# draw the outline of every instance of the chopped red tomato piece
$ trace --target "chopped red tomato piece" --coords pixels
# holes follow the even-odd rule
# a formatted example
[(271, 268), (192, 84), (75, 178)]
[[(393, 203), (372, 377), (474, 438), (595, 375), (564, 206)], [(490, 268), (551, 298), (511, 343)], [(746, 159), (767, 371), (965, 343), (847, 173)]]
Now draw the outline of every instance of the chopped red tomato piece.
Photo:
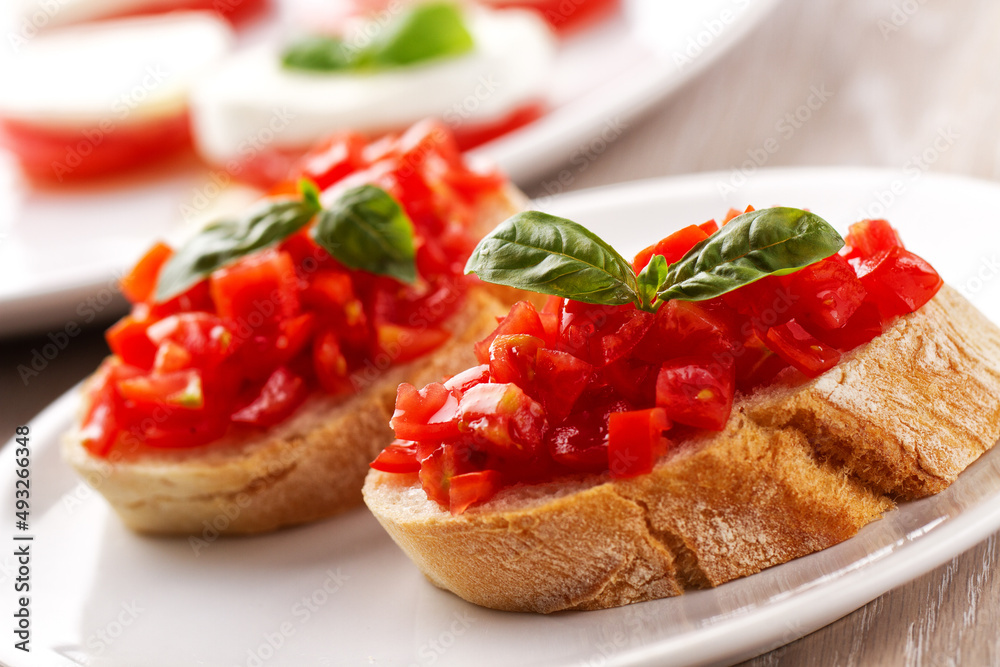
[(544, 341), (534, 336), (522, 334), (496, 336), (490, 346), (490, 373), (492, 381), (499, 383), (505, 383), (512, 382), (522, 387), (531, 387), (536, 375), (536, 355), (544, 346)]
[(383, 450), (370, 465), (371, 468), (384, 472), (395, 473), (414, 473), (419, 472), (421, 466), (417, 456), (417, 446), (413, 441), (409, 441), (397, 439)]
[(352, 132), (342, 132), (333, 135), (318, 146), (312, 149), (301, 158), (297, 172), (292, 180), (296, 181), (302, 178), (307, 178), (314, 182), (321, 191), (346, 177), (365, 165), (363, 152), (367, 142), (362, 135)]
[(134, 308), (132, 313), (124, 317), (106, 332), (106, 339), (112, 352), (125, 363), (145, 369), (152, 369), (157, 353), (157, 346), (146, 333), (154, 321), (150, 317), (148, 307), (142, 306)]
[(396, 409), (390, 421), (398, 438), (417, 441), (434, 440), (443, 440), (458, 434), (459, 430), (458, 419), (459, 402), (455, 395), (442, 384), (432, 383), (419, 390), (407, 383), (402, 383), (397, 390), (397, 398)]
[(407, 327), (389, 324), (381, 324), (376, 326), (377, 341), (378, 349), (386, 354), (397, 364), (404, 363), (423, 356), (439, 347), (450, 338), (450, 333), (446, 330), (435, 328), (423, 328)]
[(451, 477), (449, 489), (449, 510), (452, 515), (458, 515), (464, 512), (471, 504), (492, 498), (501, 486), (502, 477), (501, 473), (495, 470), (485, 470), (455, 475)]
[(150, 403), (198, 411), (204, 407), (205, 401), (201, 374), (196, 368), (164, 374), (148, 374), (120, 380), (116, 384), (119, 394), (123, 399), (143, 403)]
[(664, 434), (671, 426), (666, 411), (661, 407), (644, 410), (614, 413), (609, 416), (608, 437), (608, 464), (612, 477), (623, 478), (649, 473), (657, 460), (667, 449), (668, 441)]
[(915, 311), (936, 295), (944, 282), (933, 267), (920, 257), (900, 247), (896, 246), (882, 252), (868, 261), (864, 262), (858, 272), (862, 283), (867, 291), (872, 295), (882, 315), (886, 319)]
[(158, 346), (153, 368), (154, 372), (162, 374), (169, 373), (187, 368), (191, 365), (193, 357), (189, 351), (180, 345), (170, 340), (165, 340)]
[(474, 444), (478, 448), (504, 461), (524, 461), (532, 458), (541, 444), (545, 423), (545, 415), (543, 407), (531, 398), (517, 385), (489, 383), (477, 385), (469, 389), (462, 397), (458, 408), (459, 430), (474, 432), (478, 436)]
[(348, 362), (341, 348), (336, 332), (331, 330), (324, 330), (314, 338), (313, 347), (313, 363), (317, 378), (325, 391), (333, 395), (351, 392)]
[(826, 329), (836, 329), (843, 326), (864, 301), (866, 294), (865, 288), (850, 265), (838, 256), (815, 263), (789, 276), (786, 282), (788, 293), (794, 302), (793, 309), (796, 315), (804, 317)]
[(166, 243), (158, 242), (140, 259), (128, 274), (121, 279), (120, 287), (124, 295), (133, 303), (148, 302), (155, 292), (158, 276), (161, 269), (174, 252)]
[(883, 252), (896, 247), (902, 248), (903, 244), (896, 230), (885, 220), (878, 219), (876, 220), (865, 220), (851, 225), (849, 232), (845, 239), (845, 245), (840, 254), (849, 259), (870, 259)]
[(537, 351), (534, 382), (539, 396), (547, 414), (554, 420), (561, 420), (569, 414), (575, 403), (586, 387), (593, 373), (593, 365), (565, 352), (543, 348)]
[(659, 371), (656, 383), (656, 404), (666, 410), (666, 414), (671, 421), (712, 430), (722, 430), (730, 416), (735, 390), (735, 371), (731, 362), (701, 357), (683, 357), (664, 362)]
[(232, 422), (244, 423), (262, 427), (267, 427), (279, 423), (288, 417), (306, 398), (308, 391), (305, 381), (285, 367), (280, 367), (274, 371), (261, 388), (259, 393), (251, 402), (234, 413), (231, 418)]
[(707, 238), (709, 234), (697, 225), (691, 225), (677, 231), (637, 254), (633, 262), (633, 268), (637, 276), (648, 263), (653, 255), (663, 255), (669, 265), (678, 261), (699, 242)]
[(226, 320), (256, 329), (264, 325), (297, 315), (299, 311), (298, 283), (291, 257), (285, 252), (273, 248), (259, 253), (249, 255), (234, 264), (215, 271), (210, 278), (211, 291), (219, 316)]
[(524, 334), (545, 340), (546, 333), (535, 307), (529, 301), (521, 301), (514, 304), (507, 315), (499, 324), (492, 334), (475, 345), (475, 354), (480, 363), (486, 364), (490, 362), (490, 347), (493, 341), (498, 335), (517, 334)]
[(717, 222), (713, 219), (711, 219), (697, 226), (707, 235), (710, 236), (719, 230), (719, 226)]
[(841, 354), (838, 350), (823, 343), (811, 334), (794, 319), (767, 330), (765, 341), (769, 348), (808, 377), (817, 377), (840, 362)]

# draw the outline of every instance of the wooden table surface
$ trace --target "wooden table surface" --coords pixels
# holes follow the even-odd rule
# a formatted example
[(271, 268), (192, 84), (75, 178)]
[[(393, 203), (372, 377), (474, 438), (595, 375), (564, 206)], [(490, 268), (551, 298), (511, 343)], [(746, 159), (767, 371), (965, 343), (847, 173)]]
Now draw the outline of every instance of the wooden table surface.
[[(628, 127), (585, 171), (576, 173), (567, 191), (643, 178), (713, 170), (731, 170), (734, 175), (756, 156), (767, 167), (822, 165), (880, 166), (902, 171), (943, 133), (952, 139), (946, 150), (937, 152), (929, 170), (1000, 180), (1000, 3), (992, 0), (786, 0), (740, 44), (676, 94)], [(932, 572), (881, 597), (823, 629), (744, 664), (759, 667), (778, 665), (932, 665), (1000, 665), (1000, 590), (998, 534)], [(9, 434), (93, 369), (106, 351), (99, 328), (77, 335), (40, 376), (23, 385), (15, 366), (30, 362), (32, 351), (48, 342), (44, 335), (2, 341), (0, 434)], [(804, 122), (787, 120), (811, 101), (813, 106)], [(546, 194), (541, 182), (528, 193)], [(760, 147), (775, 147), (761, 160)]]

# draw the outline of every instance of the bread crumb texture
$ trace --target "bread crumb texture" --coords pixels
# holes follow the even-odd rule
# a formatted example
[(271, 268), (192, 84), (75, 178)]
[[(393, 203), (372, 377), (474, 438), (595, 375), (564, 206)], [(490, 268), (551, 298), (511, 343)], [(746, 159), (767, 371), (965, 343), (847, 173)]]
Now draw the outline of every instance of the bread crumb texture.
[(385, 529), (432, 583), (476, 604), (503, 610), (543, 612), (604, 608), (675, 595), (686, 589), (715, 586), (839, 543), (895, 505), (895, 501), (922, 497), (942, 490), (1000, 437), (1000, 330), (948, 286), (918, 312), (899, 319), (886, 333), (851, 354), (837, 367), (815, 380), (796, 379), (738, 401), (726, 429), (681, 444), (660, 461), (651, 474), (628, 480), (584, 476), (505, 489), (492, 500), (455, 517), (427, 499), (415, 476), (368, 472), (364, 499)]

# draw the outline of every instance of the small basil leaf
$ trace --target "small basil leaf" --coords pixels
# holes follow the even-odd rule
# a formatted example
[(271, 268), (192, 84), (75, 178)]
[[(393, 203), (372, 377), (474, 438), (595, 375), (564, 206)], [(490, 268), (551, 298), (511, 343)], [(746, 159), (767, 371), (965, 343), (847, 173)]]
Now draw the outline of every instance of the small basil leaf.
[(300, 39), (288, 46), (282, 54), (281, 59), (282, 66), (287, 69), (292, 69), (319, 72), (329, 72), (345, 70), (351, 67), (351, 57), (341, 39), (331, 36), (311, 36)]
[(812, 213), (792, 208), (771, 208), (750, 212), (735, 218), (713, 235), (697, 244), (683, 257), (669, 267), (665, 280), (658, 292), (658, 298), (663, 301), (672, 299), (693, 301), (710, 299), (756, 281), (767, 276), (789, 274), (836, 253), (844, 244), (843, 239), (826, 221)]
[(643, 308), (650, 311), (655, 310), (653, 306), (657, 298), (657, 292), (666, 277), (668, 268), (666, 260), (662, 255), (654, 254), (646, 266), (637, 277), (638, 289)]
[(479, 243), (465, 267), (465, 273), (475, 273), (484, 281), (595, 304), (614, 305), (639, 302), (637, 282), (630, 264), (605, 242), (584, 227), (574, 222), (536, 211), (528, 211), (515, 215), (502, 223)]
[(396, 200), (384, 190), (372, 185), (362, 185), (345, 191), (329, 209), (321, 212), (313, 232), (314, 239), (336, 259), (347, 267), (393, 277), (402, 282), (411, 283), (416, 280), (416, 273), (413, 223)]
[(438, 58), (461, 55), (473, 49), (474, 41), (465, 24), (463, 12), (456, 4), (448, 2), (416, 4), (398, 18), (387, 25), (379, 32), (370, 46), (362, 51), (359, 57), (359, 65), (380, 68), (403, 66)]
[(320, 192), (317, 185), (311, 179), (303, 178), (298, 181), (298, 188), (303, 200), (307, 205), (312, 206), (317, 213), (322, 207), (320, 199)]
[(159, 274), (155, 297), (156, 301), (162, 302), (181, 294), (216, 270), (247, 254), (278, 243), (300, 229), (312, 219), (318, 210), (316, 203), (308, 200), (264, 200), (240, 218), (220, 221), (209, 225), (177, 250), (166, 263)]

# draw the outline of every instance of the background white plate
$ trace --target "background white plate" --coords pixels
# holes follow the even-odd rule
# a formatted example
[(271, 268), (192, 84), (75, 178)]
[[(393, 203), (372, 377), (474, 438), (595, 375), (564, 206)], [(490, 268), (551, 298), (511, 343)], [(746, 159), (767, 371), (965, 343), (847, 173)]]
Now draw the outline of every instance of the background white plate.
[[(0, 150), (0, 309), (0, 335), (61, 326), (96, 296), (111, 298), (108, 286), (144, 252), (154, 239), (176, 234), (193, 213), (229, 209), (217, 201), (219, 187), (210, 180), (208, 169), (189, 160), (98, 185), (35, 189), (21, 179), (12, 158)], [(778, 0), (705, 0), (697, 3), (657, 0), (623, 0), (623, 10), (602, 25), (569, 37), (560, 48), (550, 93), (551, 112), (540, 120), (474, 150), (473, 157), (497, 163), (519, 184), (527, 184), (554, 167), (597, 148), (631, 119), (705, 68), (762, 20)], [(280, 15), (289, 14), (308, 0), (275, 0)], [(242, 36), (244, 42), (268, 38), (275, 31), (265, 26)], [(108, 318), (125, 308), (120, 296), (101, 311)]]
[[(671, 665), (727, 663), (766, 651), (825, 625), (888, 590), (934, 568), (1000, 529), (1000, 449), (993, 450), (970, 467), (951, 488), (932, 498), (903, 505), (840, 545), (714, 589), (612, 610), (538, 615), (496, 612), (476, 607), (429, 585), (363, 508), (319, 524), (259, 537), (190, 543), (186, 540), (139, 537), (124, 529), (100, 496), (78, 481), (58, 457), (57, 439), (71, 421), (78, 401), (69, 393), (32, 423), (31, 606), (33, 634), (31, 655), (14, 651), (10, 634), (0, 645), (0, 660), (11, 665), (267, 665)], [(627, 254), (683, 225), (722, 215), (728, 207), (783, 205), (809, 207), (842, 230), (864, 212), (889, 217), (910, 247), (930, 259), (952, 285), (964, 290), (991, 319), (1000, 323), (999, 275), (989, 273), (1000, 252), (1000, 227), (981, 223), (986, 212), (1000, 210), (1000, 186), (961, 178), (846, 169), (763, 170), (737, 192), (721, 197), (717, 185), (730, 175), (719, 173), (604, 188), (550, 200), (548, 210), (585, 222)], [(1, 539), (13, 546), (14, 448), (9, 443), (0, 456)], [(0, 612), (9, 619), (14, 607), (12, 546), (0, 546)]]

